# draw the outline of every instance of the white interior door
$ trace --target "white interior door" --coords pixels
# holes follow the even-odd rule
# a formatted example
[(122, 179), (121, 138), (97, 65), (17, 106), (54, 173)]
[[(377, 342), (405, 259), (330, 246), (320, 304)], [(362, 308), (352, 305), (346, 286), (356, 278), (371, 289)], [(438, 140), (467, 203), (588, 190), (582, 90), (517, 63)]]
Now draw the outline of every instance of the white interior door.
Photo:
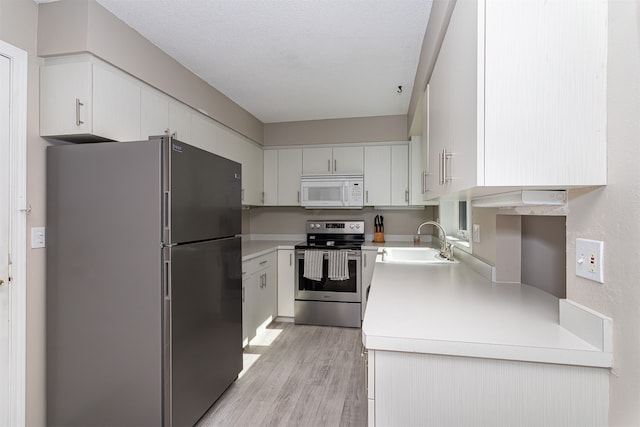
[(25, 205), (26, 186), (27, 74), (28, 61), (26, 52), (0, 40), (0, 279), (2, 283), (0, 287), (0, 426), (24, 426), (26, 418), (25, 370), (26, 348), (26, 216), (29, 211)]
[(9, 219), (10, 205), (9, 188), (9, 161), (10, 103), (10, 93), (11, 61), (7, 57), (0, 55), (0, 409), (0, 424), (5, 425), (4, 422), (8, 420), (7, 416), (10, 412), (10, 384), (9, 377), (10, 355), (10, 301), (9, 294), (10, 290), (8, 285), (9, 269), (8, 261), (9, 257)]

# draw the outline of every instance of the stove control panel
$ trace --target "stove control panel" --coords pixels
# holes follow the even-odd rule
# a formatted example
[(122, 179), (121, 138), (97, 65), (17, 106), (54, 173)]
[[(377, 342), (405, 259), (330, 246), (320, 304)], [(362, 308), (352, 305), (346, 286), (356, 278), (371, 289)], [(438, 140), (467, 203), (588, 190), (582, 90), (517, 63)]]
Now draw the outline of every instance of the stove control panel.
[(364, 220), (352, 220), (346, 221), (326, 220), (308, 220), (306, 226), (307, 233), (322, 234), (364, 234)]

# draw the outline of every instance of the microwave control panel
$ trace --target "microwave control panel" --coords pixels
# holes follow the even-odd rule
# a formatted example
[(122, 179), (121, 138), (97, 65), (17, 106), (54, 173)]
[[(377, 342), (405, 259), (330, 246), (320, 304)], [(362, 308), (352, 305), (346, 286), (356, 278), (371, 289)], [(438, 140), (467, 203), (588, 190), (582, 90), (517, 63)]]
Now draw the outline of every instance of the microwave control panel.
[(351, 204), (358, 205), (362, 204), (363, 202), (363, 186), (361, 182), (351, 182), (350, 185), (351, 189), (350, 200)]

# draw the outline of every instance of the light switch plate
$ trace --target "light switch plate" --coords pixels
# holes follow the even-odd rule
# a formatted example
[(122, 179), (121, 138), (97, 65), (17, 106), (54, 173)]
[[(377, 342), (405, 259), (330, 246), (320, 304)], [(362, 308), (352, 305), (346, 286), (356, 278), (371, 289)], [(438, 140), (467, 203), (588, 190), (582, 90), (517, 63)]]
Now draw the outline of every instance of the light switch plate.
[(576, 275), (582, 277), (601, 283), (604, 283), (603, 274), (603, 242), (593, 240), (578, 238), (576, 241)]
[(45, 227), (32, 227), (31, 232), (31, 248), (45, 248)]

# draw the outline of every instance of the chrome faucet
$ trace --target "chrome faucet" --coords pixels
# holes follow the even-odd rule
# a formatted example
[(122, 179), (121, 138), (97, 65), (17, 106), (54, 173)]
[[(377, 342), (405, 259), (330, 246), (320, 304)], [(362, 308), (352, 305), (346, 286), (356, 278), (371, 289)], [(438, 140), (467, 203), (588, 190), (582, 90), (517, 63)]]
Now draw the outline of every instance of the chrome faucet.
[(420, 235), (421, 228), (425, 225), (432, 225), (438, 228), (440, 233), (442, 234), (442, 238), (440, 240), (441, 243), (440, 256), (448, 260), (453, 260), (453, 248), (454, 248), (453, 244), (447, 242), (447, 238), (446, 233), (444, 229), (438, 222), (432, 221), (426, 221), (419, 225), (416, 235)]

